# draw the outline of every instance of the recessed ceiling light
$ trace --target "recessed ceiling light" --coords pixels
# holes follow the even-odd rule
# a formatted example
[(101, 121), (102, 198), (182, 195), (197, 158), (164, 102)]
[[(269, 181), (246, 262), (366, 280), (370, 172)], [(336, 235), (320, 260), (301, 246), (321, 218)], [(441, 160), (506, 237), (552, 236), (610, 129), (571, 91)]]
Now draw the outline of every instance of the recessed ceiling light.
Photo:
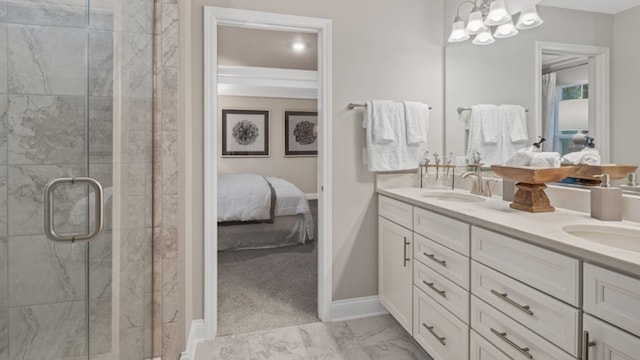
[(294, 42), (292, 45), (293, 50), (297, 52), (301, 52), (305, 50), (306, 48), (306, 44), (298, 41), (299, 42)]

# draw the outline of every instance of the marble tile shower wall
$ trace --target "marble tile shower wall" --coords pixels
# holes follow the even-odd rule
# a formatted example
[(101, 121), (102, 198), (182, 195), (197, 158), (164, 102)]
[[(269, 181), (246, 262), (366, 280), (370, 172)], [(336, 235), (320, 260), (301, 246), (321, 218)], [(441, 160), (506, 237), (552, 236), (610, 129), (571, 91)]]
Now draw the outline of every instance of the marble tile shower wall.
[[(144, 359), (152, 354), (152, 233), (153, 57), (154, 9), (153, 0), (87, 0), (0, 0), (0, 360), (86, 357), (89, 350), (92, 358)], [(98, 179), (105, 187), (107, 224), (102, 238), (90, 244), (88, 253), (85, 244), (54, 244), (42, 235), (42, 188), (52, 178), (87, 174)], [(83, 231), (87, 219), (83, 209), (84, 191), (60, 191), (56, 200), (58, 229), (64, 232)], [(89, 320), (84, 314), (89, 301)], [(85, 342), (89, 330), (90, 344)]]
[(164, 359), (177, 359), (184, 348), (182, 329), (183, 315), (179, 307), (179, 303), (178, 216), (178, 70), (179, 63), (178, 58), (178, 5), (176, 0), (155, 0), (156, 14), (154, 38), (155, 43), (154, 66), (155, 77), (154, 102), (154, 241), (154, 333), (154, 356), (160, 356)]

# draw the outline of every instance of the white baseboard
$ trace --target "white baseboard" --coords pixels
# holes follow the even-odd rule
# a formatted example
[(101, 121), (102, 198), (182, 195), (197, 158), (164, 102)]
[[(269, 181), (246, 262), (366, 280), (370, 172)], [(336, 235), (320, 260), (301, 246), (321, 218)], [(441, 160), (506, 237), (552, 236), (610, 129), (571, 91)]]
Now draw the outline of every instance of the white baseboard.
[(368, 296), (370, 297), (365, 297), (342, 300), (333, 301), (331, 307), (331, 321), (336, 322), (356, 319), (388, 314), (388, 311), (383, 307), (379, 301), (378, 296)]
[(192, 321), (187, 342), (186, 350), (180, 355), (180, 360), (194, 360), (196, 352), (197, 345), (205, 340), (205, 331), (204, 320), (201, 319)]

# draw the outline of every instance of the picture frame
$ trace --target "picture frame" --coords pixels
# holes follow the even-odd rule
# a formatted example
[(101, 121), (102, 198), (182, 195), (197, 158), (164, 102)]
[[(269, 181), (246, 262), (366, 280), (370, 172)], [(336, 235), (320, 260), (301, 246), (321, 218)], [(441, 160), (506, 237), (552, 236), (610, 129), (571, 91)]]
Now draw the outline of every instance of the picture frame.
[(269, 157), (269, 111), (265, 110), (248, 110), (222, 109), (222, 157)]
[(318, 134), (317, 130), (318, 122), (318, 115), (317, 111), (285, 111), (284, 125), (285, 135), (285, 157), (304, 156), (317, 156), (318, 152)]

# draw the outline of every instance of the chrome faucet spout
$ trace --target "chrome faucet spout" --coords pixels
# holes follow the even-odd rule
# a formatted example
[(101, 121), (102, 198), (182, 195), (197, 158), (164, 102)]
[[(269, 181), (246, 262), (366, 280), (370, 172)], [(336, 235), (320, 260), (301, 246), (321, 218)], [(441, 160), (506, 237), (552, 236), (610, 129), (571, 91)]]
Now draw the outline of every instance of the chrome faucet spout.
[(486, 185), (483, 182), (483, 178), (481, 174), (477, 172), (472, 171), (468, 171), (460, 175), (462, 178), (466, 178), (470, 176), (474, 179), (473, 180), (471, 191), (470, 190), (471, 194), (485, 196), (491, 197), (491, 194), (488, 182)]

